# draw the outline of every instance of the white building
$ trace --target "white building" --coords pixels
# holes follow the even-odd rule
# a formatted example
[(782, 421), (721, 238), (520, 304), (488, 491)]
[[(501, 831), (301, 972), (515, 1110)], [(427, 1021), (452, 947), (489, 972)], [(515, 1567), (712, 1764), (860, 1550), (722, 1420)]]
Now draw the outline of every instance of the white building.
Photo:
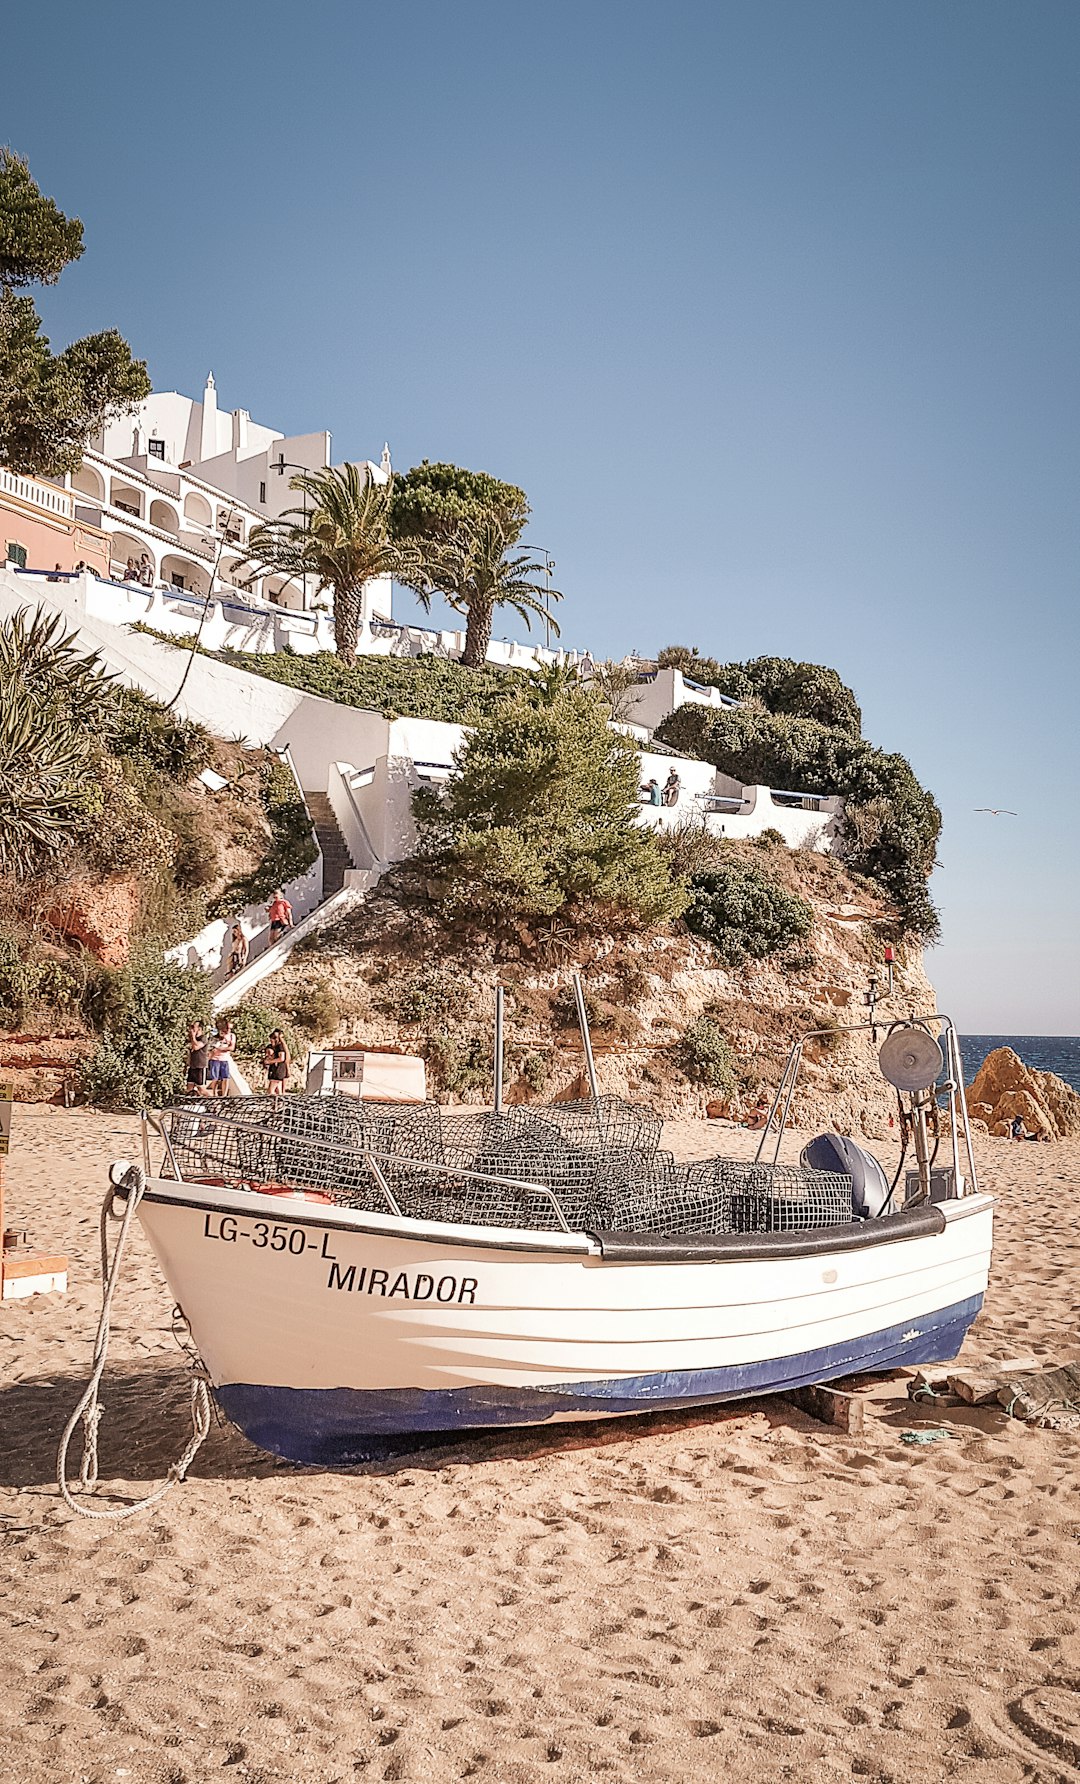
[(684, 705), (693, 704), (715, 709), (739, 707), (741, 702), (710, 685), (696, 682), (686, 677), (678, 668), (650, 668), (641, 670), (637, 686), (629, 691), (622, 702), (622, 710), (627, 720), (635, 725), (643, 727), (650, 736), (667, 717)]
[[(109, 534), (112, 574), (122, 581), (128, 562), (148, 559), (155, 583), (201, 597), (211, 593), (230, 595), (244, 605), (242, 557), (253, 528), (291, 508), (302, 508), (304, 499), (288, 486), (299, 470), (319, 470), (331, 462), (330, 432), (288, 436), (252, 421), (246, 410), (221, 411), (212, 372), (199, 402), (175, 392), (151, 393), (132, 414), (108, 423), (86, 453), (79, 470), (62, 481), (74, 496), (76, 518)], [(313, 581), (308, 588), (269, 575), (251, 584), (254, 600), (291, 609), (312, 608), (317, 598)], [(364, 619), (391, 620), (391, 579), (381, 577), (367, 586)], [(391, 469), (388, 448), (384, 448), (381, 463), (367, 466), (377, 481), (386, 481)], [(213, 564), (224, 540), (216, 576)]]

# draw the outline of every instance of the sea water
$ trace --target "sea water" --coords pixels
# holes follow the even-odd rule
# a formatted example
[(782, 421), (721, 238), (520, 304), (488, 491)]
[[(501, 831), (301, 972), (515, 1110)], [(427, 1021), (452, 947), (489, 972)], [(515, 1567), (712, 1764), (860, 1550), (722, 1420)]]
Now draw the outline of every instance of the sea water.
[(960, 1044), (965, 1083), (970, 1085), (986, 1056), (998, 1047), (1010, 1047), (1027, 1066), (1054, 1073), (1080, 1092), (1080, 1036), (1061, 1036), (961, 1035)]

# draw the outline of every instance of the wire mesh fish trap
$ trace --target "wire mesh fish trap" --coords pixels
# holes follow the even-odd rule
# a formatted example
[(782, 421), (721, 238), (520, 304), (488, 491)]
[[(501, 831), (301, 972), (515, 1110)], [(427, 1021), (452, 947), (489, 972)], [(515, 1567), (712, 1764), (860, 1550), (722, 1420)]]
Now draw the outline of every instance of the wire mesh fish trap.
[(181, 1176), (207, 1182), (243, 1184), (253, 1189), (319, 1189), (339, 1205), (374, 1212), (390, 1211), (421, 1221), (524, 1229), (668, 1234), (790, 1232), (851, 1222), (851, 1178), (803, 1168), (717, 1159), (681, 1164), (658, 1144), (662, 1123), (653, 1112), (612, 1097), (544, 1108), (516, 1107), (500, 1113), (446, 1114), (435, 1104), (363, 1103), (353, 1097), (251, 1097), (221, 1110), (203, 1101), (179, 1106), (167, 1114), (170, 1149)]

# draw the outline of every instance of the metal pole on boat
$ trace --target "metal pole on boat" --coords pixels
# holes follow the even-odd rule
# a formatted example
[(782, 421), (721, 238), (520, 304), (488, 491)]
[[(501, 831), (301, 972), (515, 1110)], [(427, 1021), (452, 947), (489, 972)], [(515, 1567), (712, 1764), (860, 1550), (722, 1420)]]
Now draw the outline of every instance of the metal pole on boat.
[(959, 1196), (961, 1180), (958, 1122), (959, 1118), (959, 1103), (962, 1097), (962, 1083), (958, 1084), (956, 1065), (953, 1046), (954, 1034), (951, 1023), (946, 1020), (943, 1024), (944, 1047), (948, 1085), (950, 1128), (953, 1174), (953, 1194)]
[(594, 1059), (583, 988), (580, 973), (574, 973), (573, 980), (578, 1018), (583, 1042), (591, 1097), (594, 1102), (598, 1099), (598, 1094)]
[(504, 993), (502, 985), (497, 985), (495, 991), (494, 1081), (493, 1109), (496, 1114), (502, 1114), (504, 1046), (503, 1034), (504, 1022)]
[[(978, 1193), (978, 1179), (974, 1153), (969, 1113), (966, 1101), (962, 1060), (958, 1034), (950, 1019), (947, 1031), (947, 1041), (952, 1063), (951, 1075), (957, 1086), (957, 1100), (963, 1115), (965, 1145), (969, 1168), (969, 1193)], [(955, 1134), (954, 1122), (954, 1151), (958, 1152), (958, 1138)], [(958, 1162), (956, 1182), (959, 1182)]]

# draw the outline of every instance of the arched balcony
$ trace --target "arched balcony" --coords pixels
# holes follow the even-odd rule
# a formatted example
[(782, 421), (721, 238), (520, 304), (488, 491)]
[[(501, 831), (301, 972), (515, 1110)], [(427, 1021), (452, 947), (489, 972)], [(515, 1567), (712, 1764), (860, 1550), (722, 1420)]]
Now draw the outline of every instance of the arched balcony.
[(145, 553), (156, 564), (155, 555), (149, 542), (145, 539), (138, 539), (122, 532), (114, 532), (109, 535), (109, 548), (112, 565), (112, 576), (118, 580), (124, 580), (128, 564), (140, 565)]
[(212, 511), (209, 501), (196, 491), (191, 491), (184, 497), (184, 518), (196, 528), (209, 528), (212, 524)]
[(167, 554), (162, 558), (160, 570), (161, 579), (166, 584), (190, 593), (205, 596), (208, 591), (208, 571), (191, 560), (178, 554)]
[(112, 506), (140, 518), (144, 517), (143, 503), (141, 491), (123, 482), (115, 477), (112, 481), (109, 499)]
[(151, 501), (149, 518), (152, 525), (175, 535), (179, 530), (179, 519), (176, 511), (169, 502), (159, 499), (155, 499)]
[(285, 610), (300, 611), (303, 607), (303, 595), (301, 586), (294, 582), (280, 577), (268, 577), (262, 583), (262, 599)]
[(93, 467), (83, 464), (71, 477), (71, 489), (88, 497), (96, 504), (104, 503), (106, 496), (104, 480)]

